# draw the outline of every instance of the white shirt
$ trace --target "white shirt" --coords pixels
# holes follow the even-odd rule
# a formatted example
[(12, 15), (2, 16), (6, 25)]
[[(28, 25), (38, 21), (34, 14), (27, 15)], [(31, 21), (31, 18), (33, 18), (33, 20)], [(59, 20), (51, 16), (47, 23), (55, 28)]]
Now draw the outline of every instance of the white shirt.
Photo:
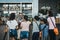
[(21, 27), (22, 27), (21, 31), (29, 31), (29, 25), (32, 23), (28, 21), (26, 22), (21, 22)]
[[(39, 32), (39, 28), (38, 28), (38, 25), (40, 24), (40, 21), (37, 21), (37, 24), (36, 24), (36, 22), (33, 21), (33, 32)], [(38, 25), (37, 24), (38, 24)]]
[(7, 21), (7, 26), (8, 24), (9, 29), (15, 29), (18, 24), (16, 20), (10, 20), (12, 21)]
[[(55, 18), (53, 17), (51, 17), (51, 19), (50, 18), (49, 16), (47, 20), (49, 24), (49, 29), (54, 29), (54, 26), (55, 25), (56, 26), (55, 22)], [(53, 23), (54, 23), (54, 25), (53, 26)], [(53, 22), (52, 24), (52, 21), (53, 21)], [(51, 20), (52, 19), (52, 20), (51, 22)]]

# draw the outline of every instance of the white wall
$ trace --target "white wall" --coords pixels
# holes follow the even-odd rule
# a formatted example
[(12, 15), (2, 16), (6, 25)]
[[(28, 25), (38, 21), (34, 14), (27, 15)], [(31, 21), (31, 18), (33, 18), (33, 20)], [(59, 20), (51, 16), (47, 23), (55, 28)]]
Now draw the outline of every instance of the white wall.
[(32, 5), (32, 17), (35, 17), (33, 16), (38, 15), (38, 0), (33, 0)]

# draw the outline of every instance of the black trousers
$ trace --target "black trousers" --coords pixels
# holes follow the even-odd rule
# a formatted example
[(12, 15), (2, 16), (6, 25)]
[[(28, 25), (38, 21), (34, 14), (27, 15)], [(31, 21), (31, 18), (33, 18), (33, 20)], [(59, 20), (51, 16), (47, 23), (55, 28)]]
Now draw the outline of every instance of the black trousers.
[(53, 30), (49, 30), (49, 32), (50, 40), (56, 40), (56, 36)]
[(32, 40), (39, 40), (39, 32), (34, 32), (32, 36)]

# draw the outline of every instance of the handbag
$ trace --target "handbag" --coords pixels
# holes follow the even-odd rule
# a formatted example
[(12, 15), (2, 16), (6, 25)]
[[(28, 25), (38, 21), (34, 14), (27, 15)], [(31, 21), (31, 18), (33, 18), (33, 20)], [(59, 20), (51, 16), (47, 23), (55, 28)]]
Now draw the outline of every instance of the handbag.
[(52, 23), (54, 27), (54, 30), (53, 30), (56, 36), (60, 34), (59, 33), (58, 29), (54, 24), (51, 18), (50, 16), (50, 18)]

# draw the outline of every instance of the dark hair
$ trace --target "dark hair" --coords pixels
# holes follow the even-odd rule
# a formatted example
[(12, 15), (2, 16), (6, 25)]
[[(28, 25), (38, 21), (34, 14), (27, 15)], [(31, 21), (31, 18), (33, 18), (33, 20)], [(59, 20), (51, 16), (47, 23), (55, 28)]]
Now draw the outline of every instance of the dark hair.
[(44, 18), (39, 20), (42, 21), (46, 24), (47, 24), (47, 19)]
[(53, 12), (52, 11), (48, 11), (49, 15), (49, 17), (52, 17), (53, 16)]
[(39, 21), (40, 18), (37, 16), (35, 16), (34, 19), (38, 21)]
[(41, 18), (40, 21), (43, 21), (43, 18)]
[(9, 20), (14, 20), (15, 18), (15, 13), (11, 13), (10, 16)]
[(47, 19), (43, 19), (44, 23), (47, 24)]
[(24, 18), (27, 22), (28, 20), (28, 16), (24, 15)]

